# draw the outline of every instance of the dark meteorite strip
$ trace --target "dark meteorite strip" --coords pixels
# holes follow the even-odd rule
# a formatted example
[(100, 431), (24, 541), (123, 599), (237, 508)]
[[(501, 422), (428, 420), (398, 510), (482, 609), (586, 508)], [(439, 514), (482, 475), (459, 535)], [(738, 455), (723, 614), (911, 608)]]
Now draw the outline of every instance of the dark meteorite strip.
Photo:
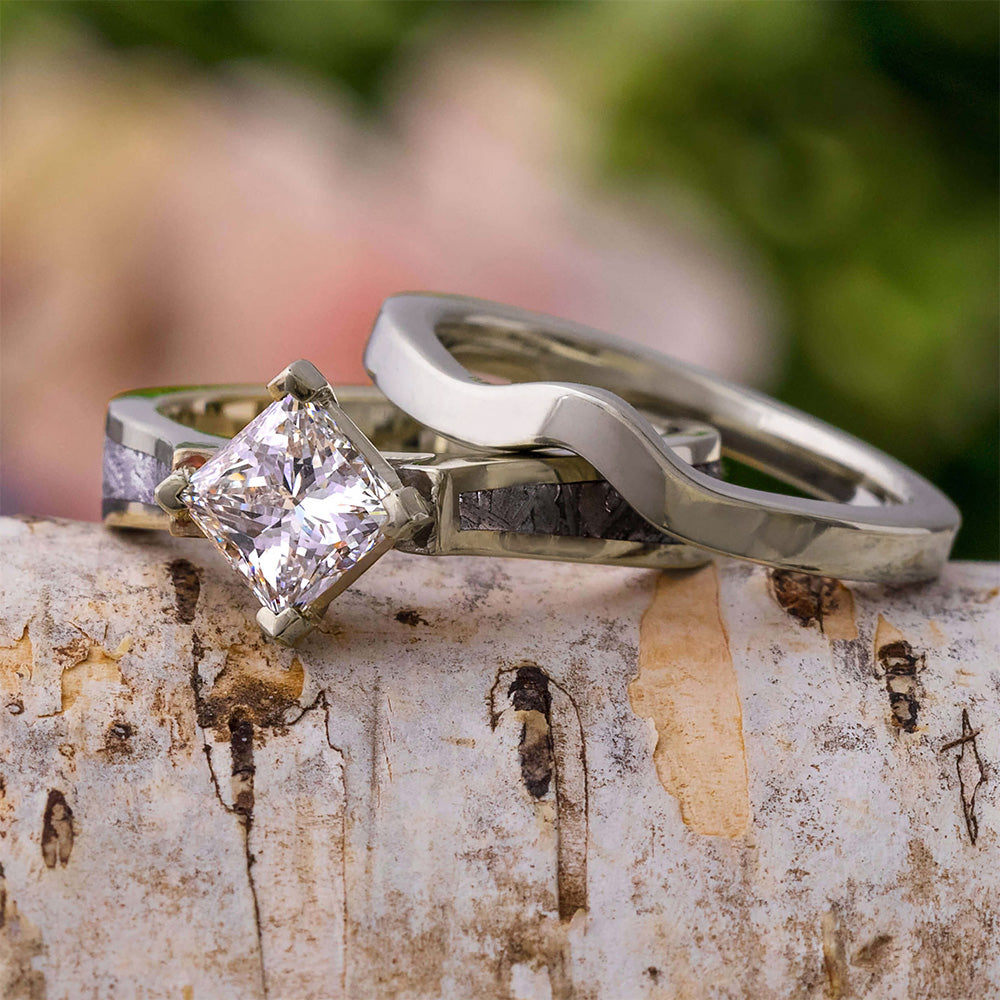
[[(577, 483), (521, 485), (494, 489), (464, 492), (459, 495), (459, 524), (461, 530), (491, 530), (533, 535), (551, 535), (608, 539), (659, 544), (678, 544), (678, 540), (661, 532), (632, 509), (615, 488), (604, 480)], [(700, 471), (721, 477), (721, 463), (716, 462), (698, 466)]]

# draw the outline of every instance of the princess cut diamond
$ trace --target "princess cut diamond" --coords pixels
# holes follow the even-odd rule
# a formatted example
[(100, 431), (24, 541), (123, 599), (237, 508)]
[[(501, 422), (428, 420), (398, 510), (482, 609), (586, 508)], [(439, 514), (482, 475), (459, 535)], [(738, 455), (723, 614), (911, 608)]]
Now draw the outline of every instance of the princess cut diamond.
[(384, 499), (394, 488), (369, 464), (327, 408), (288, 395), (269, 406), (191, 476), (190, 484), (179, 494), (194, 521), (250, 585), (260, 602), (276, 614), (287, 608), (300, 610), (321, 595), (342, 575), (358, 565), (386, 537), (383, 530), (389, 518)]

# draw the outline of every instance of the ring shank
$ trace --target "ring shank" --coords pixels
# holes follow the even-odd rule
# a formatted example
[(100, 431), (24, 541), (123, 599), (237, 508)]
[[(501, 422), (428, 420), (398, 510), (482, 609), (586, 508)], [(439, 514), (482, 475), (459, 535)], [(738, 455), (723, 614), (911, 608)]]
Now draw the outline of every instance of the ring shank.
[[(463, 554), (530, 557), (665, 568), (703, 564), (706, 555), (655, 529), (636, 513), (584, 458), (564, 451), (513, 455), (476, 452), (467, 446), (459, 447), (406, 415), (372, 386), (343, 386), (337, 388), (338, 404), (395, 470), (403, 484), (417, 489), (435, 512), (433, 528), (396, 542), (401, 550), (428, 555)], [(108, 526), (161, 529), (190, 533), (196, 528), (180, 528), (154, 501), (156, 486), (181, 462), (207, 457), (274, 401), (255, 386), (219, 386), (139, 391), (117, 397), (109, 403), (105, 449), (103, 517)], [(682, 419), (656, 422), (669, 447), (708, 474), (719, 474), (720, 436), (712, 428)]]
[[(377, 319), (364, 357), (368, 371), (384, 394), (422, 423), (465, 444), (483, 448), (565, 447), (588, 459), (643, 517), (662, 529), (708, 550), (784, 568), (851, 579), (901, 582), (934, 578), (946, 559), (960, 521), (956, 507), (929, 482), (885, 454), (819, 420), (697, 368), (580, 325), (479, 300), (447, 296), (407, 294), (387, 299)], [(660, 415), (679, 415), (714, 424), (722, 433), (724, 451), (818, 498), (801, 498), (749, 489), (706, 477), (669, 452), (637, 406)], [(473, 375), (462, 362), (480, 373), (529, 381), (489, 385)]]

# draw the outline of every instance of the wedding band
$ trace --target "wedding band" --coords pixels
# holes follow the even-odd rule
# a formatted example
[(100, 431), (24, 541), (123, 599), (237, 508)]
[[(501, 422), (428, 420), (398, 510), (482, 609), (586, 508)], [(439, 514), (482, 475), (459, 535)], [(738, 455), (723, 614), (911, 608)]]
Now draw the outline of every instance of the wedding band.
[[(889, 582), (918, 581), (936, 577), (947, 558), (961, 519), (957, 508), (933, 485), (891, 457), (813, 417), (695, 367), (578, 324), (480, 300), (442, 295), (404, 294), (387, 299), (375, 323), (365, 354), (366, 369), (385, 396), (421, 423), (454, 440), (478, 448), (563, 447), (588, 460), (649, 524), (706, 550), (780, 568), (853, 580)], [(818, 498), (802, 498), (745, 488), (708, 477), (667, 449), (637, 406), (654, 413), (679, 415), (711, 424), (721, 432), (724, 452)], [(471, 372), (520, 381), (490, 385)]]
[[(145, 390), (122, 395), (109, 402), (104, 457), (103, 519), (112, 528), (168, 528), (173, 534), (207, 535), (249, 584), (262, 605), (257, 620), (266, 634), (286, 644), (295, 644), (313, 628), (332, 599), (391, 548), (424, 555), (465, 554), (526, 557), (666, 568), (701, 565), (707, 557), (655, 528), (638, 516), (584, 458), (558, 451), (500, 455), (460, 449), (405, 415), (373, 387), (332, 387), (310, 362), (295, 362), (268, 385), (269, 395), (249, 386)], [(684, 417), (659, 423), (666, 448), (709, 475), (719, 474), (720, 442), (717, 430)]]

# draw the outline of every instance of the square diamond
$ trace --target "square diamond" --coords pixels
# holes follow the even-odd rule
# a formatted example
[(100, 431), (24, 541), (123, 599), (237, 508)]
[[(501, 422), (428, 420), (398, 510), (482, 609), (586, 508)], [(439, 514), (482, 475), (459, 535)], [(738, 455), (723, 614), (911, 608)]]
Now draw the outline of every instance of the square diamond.
[(193, 520), (248, 582), (261, 603), (275, 613), (290, 607), (299, 610), (320, 596), (344, 573), (352, 569), (385, 538), (383, 529), (389, 518), (384, 499), (394, 488), (372, 468), (326, 407), (287, 396), (269, 406), (192, 475), (190, 483), (180, 494)]

